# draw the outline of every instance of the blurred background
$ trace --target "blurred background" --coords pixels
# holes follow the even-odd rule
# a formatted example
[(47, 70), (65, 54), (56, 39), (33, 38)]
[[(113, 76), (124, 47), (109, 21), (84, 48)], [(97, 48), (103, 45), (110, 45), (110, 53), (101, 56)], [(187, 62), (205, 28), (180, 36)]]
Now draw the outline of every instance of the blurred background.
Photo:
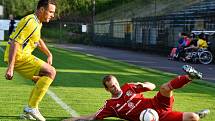
[[(168, 54), (171, 48), (176, 46), (178, 38), (178, 34), (181, 32), (191, 33), (193, 31), (213, 31), (211, 32), (207, 33), (207, 38), (211, 43), (213, 53), (215, 53), (214, 46), (215, 41), (214, 37), (215, 25), (215, 0), (58, 0), (57, 12), (56, 13), (55, 20), (47, 24), (43, 24), (42, 36), (50, 43), (68, 43), (83, 44), (99, 46), (103, 46), (124, 49), (159, 52), (163, 54)], [(0, 4), (3, 10), (3, 15), (0, 15), (1, 19), (8, 19), (9, 14), (13, 14), (15, 19), (18, 20), (29, 13), (33, 13), (38, 0), (0, 0)]]

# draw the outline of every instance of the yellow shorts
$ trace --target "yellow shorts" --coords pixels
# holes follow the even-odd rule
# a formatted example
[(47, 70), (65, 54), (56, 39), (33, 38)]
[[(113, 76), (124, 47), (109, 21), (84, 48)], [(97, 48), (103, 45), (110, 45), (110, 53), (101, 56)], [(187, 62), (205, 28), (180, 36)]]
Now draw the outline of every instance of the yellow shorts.
[(14, 70), (24, 77), (28, 79), (32, 79), (33, 76), (35, 76), (39, 75), (39, 72), (42, 66), (45, 62), (42, 60), (38, 58), (33, 55), (29, 55), (31, 56), (28, 56), (20, 60), (17, 60), (15, 64)]

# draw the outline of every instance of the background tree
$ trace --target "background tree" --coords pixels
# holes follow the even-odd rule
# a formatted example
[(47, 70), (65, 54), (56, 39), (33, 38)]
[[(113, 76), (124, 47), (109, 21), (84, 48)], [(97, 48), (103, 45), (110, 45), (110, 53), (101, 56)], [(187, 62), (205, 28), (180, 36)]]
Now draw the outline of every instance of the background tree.
[[(65, 17), (71, 18), (73, 19), (77, 17), (79, 20), (79, 18), (88, 17), (92, 15), (92, 0), (57, 0), (57, 5), (56, 18), (67, 18)], [(30, 13), (33, 13), (39, 0), (0, 0), (0, 4), (4, 6), (4, 18), (7, 18), (9, 14), (14, 14), (15, 18), (18, 19), (19, 19), (26, 15)], [(133, 1), (131, 0), (96, 0), (96, 13), (98, 13), (112, 8), (117, 6), (118, 5), (123, 3), (126, 2)]]

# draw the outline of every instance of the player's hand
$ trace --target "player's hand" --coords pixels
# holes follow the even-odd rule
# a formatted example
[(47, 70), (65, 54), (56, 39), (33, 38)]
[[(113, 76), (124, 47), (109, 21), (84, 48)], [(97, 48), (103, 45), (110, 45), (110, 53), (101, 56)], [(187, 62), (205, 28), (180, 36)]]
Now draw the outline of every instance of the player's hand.
[(71, 118), (69, 119), (71, 120), (65, 120), (68, 121), (89, 121), (91, 120), (82, 119), (79, 117), (73, 117)]
[(8, 68), (6, 72), (5, 77), (7, 80), (12, 80), (13, 76), (13, 69), (9, 68)]
[(61, 120), (64, 121), (72, 121), (72, 119), (63, 119), (65, 120)]
[(52, 58), (53, 60), (52, 56), (48, 56), (47, 61), (48, 64), (51, 65), (52, 65)]
[(137, 86), (142, 86), (144, 84), (141, 82), (137, 82), (135, 83), (131, 83)]
[(62, 120), (63, 121), (87, 121), (89, 120), (80, 119), (76, 117), (71, 117), (73, 118), (70, 118)]

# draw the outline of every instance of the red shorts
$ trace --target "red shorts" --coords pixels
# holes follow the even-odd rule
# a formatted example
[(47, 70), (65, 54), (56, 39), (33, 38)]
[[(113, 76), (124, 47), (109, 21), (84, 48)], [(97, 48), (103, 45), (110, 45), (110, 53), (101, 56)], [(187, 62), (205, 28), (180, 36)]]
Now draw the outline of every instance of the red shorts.
[(154, 98), (154, 103), (153, 103), (156, 108), (157, 111), (159, 115), (159, 121), (183, 121), (183, 112), (176, 112), (172, 111), (172, 107), (174, 102), (174, 98), (173, 96), (169, 97), (166, 97), (160, 94), (162, 93), (158, 92), (156, 96)]

